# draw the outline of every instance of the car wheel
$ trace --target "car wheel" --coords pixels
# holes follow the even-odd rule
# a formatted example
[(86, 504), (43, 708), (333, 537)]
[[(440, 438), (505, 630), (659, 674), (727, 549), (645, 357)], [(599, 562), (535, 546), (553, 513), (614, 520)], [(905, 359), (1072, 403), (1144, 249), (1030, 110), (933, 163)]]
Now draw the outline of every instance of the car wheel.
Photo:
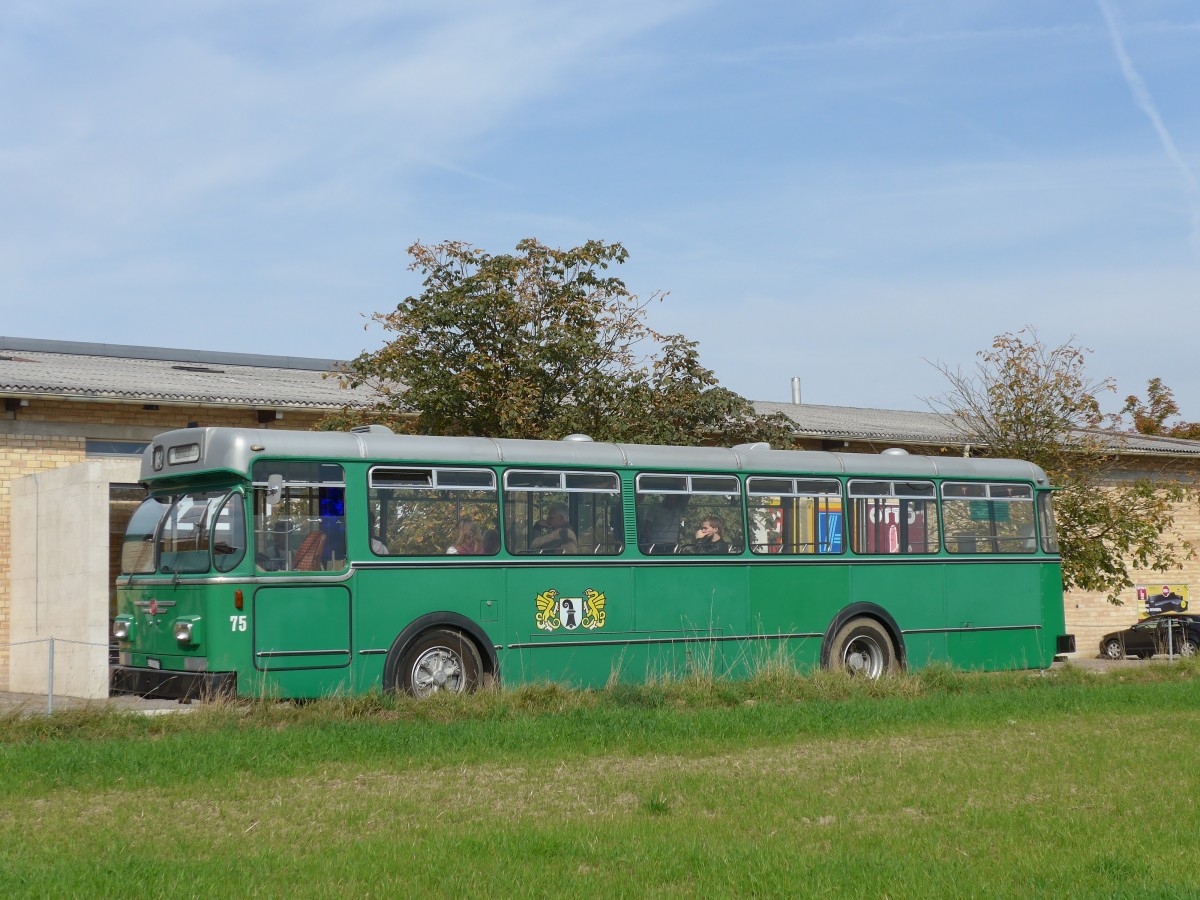
[(1104, 655), (1107, 659), (1114, 660), (1123, 660), (1125, 655), (1123, 646), (1119, 640), (1113, 639), (1106, 642), (1104, 649)]
[(1182, 657), (1195, 657), (1200, 650), (1200, 644), (1195, 636), (1190, 635), (1182, 640), (1178, 649), (1178, 654)]

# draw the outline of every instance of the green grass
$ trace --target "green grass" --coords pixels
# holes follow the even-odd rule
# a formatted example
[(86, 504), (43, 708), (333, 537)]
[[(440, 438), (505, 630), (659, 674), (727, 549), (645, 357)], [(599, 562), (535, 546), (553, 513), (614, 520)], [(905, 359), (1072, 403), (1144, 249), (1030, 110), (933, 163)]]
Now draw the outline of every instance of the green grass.
[(1191, 838), (1200, 825), (1192, 750), (1200, 740), (1200, 665), (1142, 666), (1127, 675), (1093, 675), (1070, 667), (1054, 674), (967, 675), (939, 669), (872, 683), (822, 673), (804, 677), (777, 670), (740, 684), (700, 679), (582, 693), (541, 685), (421, 703), (378, 695), (305, 704), (259, 703), (203, 706), (186, 716), (145, 717), (96, 709), (0, 719), (0, 893), (11, 895), (400, 895), (801, 896), (1192, 896), (1200, 892)]

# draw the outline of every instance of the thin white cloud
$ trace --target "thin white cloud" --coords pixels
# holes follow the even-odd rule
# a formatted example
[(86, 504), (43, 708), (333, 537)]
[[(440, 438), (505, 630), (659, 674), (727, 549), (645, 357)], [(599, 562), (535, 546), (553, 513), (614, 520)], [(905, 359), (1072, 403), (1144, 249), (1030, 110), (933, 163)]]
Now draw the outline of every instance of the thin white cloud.
[(1200, 182), (1176, 144), (1162, 117), (1151, 93), (1132, 61), (1126, 48), (1115, 10), (1109, 0), (1096, 0), (1105, 20), (1111, 42), (1123, 76), (1138, 106), (1151, 122), (1167, 156), (1179, 171), (1187, 186), (1192, 208), (1193, 242), (1200, 250)]
[(132, 3), (117, 17), (78, 3), (60, 7), (21, 3), (0, 11), (0, 117), (8, 126), (0, 137), (0, 206), (10, 211), (0, 217), (0, 257), (23, 260), (21, 268), (60, 265), (63, 258), (102, 258), (127, 248), (143, 248), (164, 230), (216, 217), (229, 232), (280, 210), (326, 208), (328, 216), (388, 199), (403, 202), (405, 190), (431, 168), (455, 171), (478, 158), (479, 146), (542, 103), (560, 102), (609, 49), (690, 10), (696, 2), (563, 4), (459, 2), (438, 6), (367, 1), (352, 3), (180, 3), (167, 14), (152, 3)]

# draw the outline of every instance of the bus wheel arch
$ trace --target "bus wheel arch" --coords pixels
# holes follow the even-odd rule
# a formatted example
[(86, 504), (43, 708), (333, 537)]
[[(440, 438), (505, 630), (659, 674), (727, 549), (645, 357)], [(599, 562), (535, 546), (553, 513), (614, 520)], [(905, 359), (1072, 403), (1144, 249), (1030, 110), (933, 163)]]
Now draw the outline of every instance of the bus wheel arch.
[(821, 649), (820, 664), (822, 668), (836, 670), (847, 668), (847, 652), (865, 661), (873, 670), (872, 677), (888, 672), (902, 671), (907, 667), (906, 650), (901, 630), (893, 618), (886, 610), (874, 603), (855, 603), (843, 609), (832, 620), (825, 633)]
[(388, 652), (384, 666), (382, 688), (390, 692), (405, 692), (421, 697), (442, 689), (457, 692), (471, 692), (497, 673), (497, 659), (493, 645), (486, 635), (474, 622), (456, 613), (438, 612), (424, 615), (408, 625), (396, 638)]

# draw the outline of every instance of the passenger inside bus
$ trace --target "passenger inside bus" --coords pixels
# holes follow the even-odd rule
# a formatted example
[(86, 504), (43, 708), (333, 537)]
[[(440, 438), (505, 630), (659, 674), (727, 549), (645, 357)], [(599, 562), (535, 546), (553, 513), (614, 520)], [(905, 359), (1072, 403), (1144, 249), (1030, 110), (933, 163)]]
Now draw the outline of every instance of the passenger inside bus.
[(565, 507), (561, 504), (555, 503), (549, 506), (545, 519), (535, 523), (533, 527), (534, 536), (530, 546), (539, 552), (573, 554), (578, 551), (577, 537), (570, 527)]
[(483, 533), (482, 551), (484, 555), (494, 555), (500, 550), (500, 539), (497, 531), (493, 528), (489, 528)]
[(729, 554), (731, 545), (723, 538), (723, 523), (717, 516), (706, 516), (695, 534), (696, 540), (692, 552), (699, 554)]
[(478, 523), (466, 518), (460, 520), (458, 533), (455, 543), (445, 551), (450, 555), (477, 555), (483, 553), (483, 543)]

